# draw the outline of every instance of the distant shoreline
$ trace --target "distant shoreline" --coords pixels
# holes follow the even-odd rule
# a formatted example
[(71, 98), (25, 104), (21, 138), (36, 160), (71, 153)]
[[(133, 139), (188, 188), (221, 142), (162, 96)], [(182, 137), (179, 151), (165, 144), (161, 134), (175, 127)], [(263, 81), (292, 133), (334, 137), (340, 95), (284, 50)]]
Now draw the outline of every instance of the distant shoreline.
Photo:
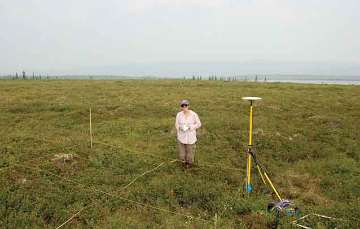
[[(197, 75), (181, 77), (168, 77), (146, 76), (126, 76), (104, 75), (53, 75), (45, 76), (37, 75), (33, 76), (26, 76), (26, 80), (94, 80), (117, 80), (132, 79), (137, 80), (141, 79), (168, 80), (179, 80), (183, 79), (188, 80), (193, 80), (195, 76), (195, 80), (202, 80), (207, 81), (211, 80), (222, 81), (254, 82), (288, 83), (310, 84), (343, 85), (360, 85), (360, 76), (345, 76), (303, 75), (252, 75), (230, 76), (215, 76), (210, 80), (211, 76), (207, 76)], [(24, 80), (21, 75), (16, 79), (15, 76), (0, 76), (0, 79), (7, 80)]]

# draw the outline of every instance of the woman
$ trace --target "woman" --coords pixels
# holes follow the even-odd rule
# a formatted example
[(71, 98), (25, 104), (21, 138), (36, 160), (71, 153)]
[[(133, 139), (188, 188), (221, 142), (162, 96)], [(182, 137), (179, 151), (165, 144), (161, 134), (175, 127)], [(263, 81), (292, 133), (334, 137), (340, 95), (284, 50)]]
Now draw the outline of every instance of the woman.
[(178, 113), (176, 117), (175, 126), (177, 130), (177, 137), (178, 141), (179, 155), (182, 165), (182, 171), (184, 171), (188, 168), (194, 167), (194, 156), (196, 145), (197, 138), (196, 137), (196, 131), (201, 125), (200, 119), (197, 114), (190, 109), (190, 104), (188, 100), (182, 100), (181, 105), (181, 109), (182, 111)]

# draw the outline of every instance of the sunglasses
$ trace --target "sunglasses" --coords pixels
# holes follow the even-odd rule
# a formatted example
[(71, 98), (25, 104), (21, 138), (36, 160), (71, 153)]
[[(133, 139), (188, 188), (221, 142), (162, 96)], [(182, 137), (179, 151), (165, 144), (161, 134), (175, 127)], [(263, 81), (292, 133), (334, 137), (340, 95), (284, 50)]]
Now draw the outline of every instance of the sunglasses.
[(187, 107), (189, 105), (185, 104), (182, 104), (181, 107)]

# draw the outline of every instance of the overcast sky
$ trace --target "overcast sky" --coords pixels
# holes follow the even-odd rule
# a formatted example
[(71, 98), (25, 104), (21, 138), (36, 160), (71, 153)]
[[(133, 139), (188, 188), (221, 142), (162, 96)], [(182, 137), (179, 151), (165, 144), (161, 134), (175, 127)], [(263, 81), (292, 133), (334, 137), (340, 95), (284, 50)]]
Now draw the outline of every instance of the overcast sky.
[(60, 0), (0, 0), (0, 74), (11, 73), (25, 69), (30, 72), (51, 69), (69, 69), (82, 66), (105, 65), (114, 65), (124, 63), (145, 63), (181, 61), (240, 61), (259, 60), (282, 61), (320, 61), (360, 63), (360, 0), (192, 0)]

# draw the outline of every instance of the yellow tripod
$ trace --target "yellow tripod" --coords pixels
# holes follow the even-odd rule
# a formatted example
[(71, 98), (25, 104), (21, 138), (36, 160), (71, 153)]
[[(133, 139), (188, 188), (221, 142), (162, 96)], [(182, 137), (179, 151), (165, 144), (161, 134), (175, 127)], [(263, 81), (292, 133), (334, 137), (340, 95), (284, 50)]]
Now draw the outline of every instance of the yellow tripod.
[(257, 100), (261, 100), (263, 98), (257, 97), (242, 97), (243, 100), (246, 100), (250, 101), (250, 120), (249, 141), (248, 149), (247, 170), (246, 189), (249, 193), (250, 192), (252, 191), (251, 180), (251, 163), (252, 159), (253, 159), (264, 184), (266, 185), (266, 180), (265, 182), (264, 176), (269, 183), (271, 187), (280, 201), (282, 201), (282, 199), (276, 190), (269, 177), (265, 171), (263, 169), (261, 165), (252, 151), (252, 137), (253, 117), (253, 102)]

